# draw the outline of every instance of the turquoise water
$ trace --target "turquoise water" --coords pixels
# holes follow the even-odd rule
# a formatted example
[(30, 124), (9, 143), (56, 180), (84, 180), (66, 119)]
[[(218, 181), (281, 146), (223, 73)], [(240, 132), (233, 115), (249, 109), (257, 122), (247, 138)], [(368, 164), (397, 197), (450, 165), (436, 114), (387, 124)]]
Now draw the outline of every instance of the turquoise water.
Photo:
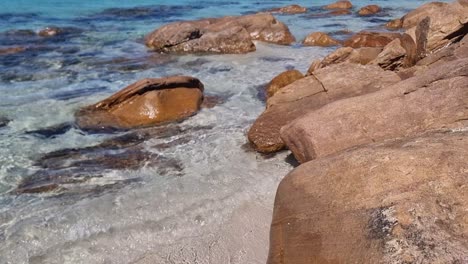
[[(293, 167), (285, 161), (287, 153), (281, 153), (273, 157), (264, 157), (245, 148), (246, 132), (255, 119), (265, 108), (258, 96), (259, 88), (285, 69), (296, 68), (304, 72), (313, 60), (325, 56), (332, 48), (304, 47), (298, 43), (309, 33), (314, 31), (337, 32), (344, 29), (355, 31), (366, 29), (383, 30), (382, 25), (385, 21), (401, 15), (426, 1), (352, 1), (356, 8), (369, 4), (379, 4), (386, 10), (382, 15), (363, 18), (354, 15), (335, 17), (318, 17), (310, 15), (323, 12), (320, 7), (329, 1), (293, 1), (310, 9), (308, 14), (276, 16), (288, 25), (299, 42), (289, 47), (258, 43), (256, 52), (243, 55), (173, 56), (151, 53), (142, 43), (141, 38), (160, 25), (175, 21), (217, 16), (246, 14), (294, 3), (290, 1), (208, 1), (154, 1), (22, 0), (2, 0), (0, 12), (0, 48), (20, 46), (28, 48), (26, 52), (0, 56), (0, 116), (12, 120), (0, 130), (0, 263), (265, 263), (268, 245), (268, 232), (274, 196), (278, 182)], [(126, 134), (90, 134), (73, 127), (73, 115), (76, 110), (104, 98), (141, 78), (166, 76), (175, 74), (192, 75), (203, 81), (206, 94), (221, 96), (224, 102), (166, 130), (166, 134), (144, 138), (138, 145), (137, 153), (153, 158), (137, 168), (122, 168), (91, 163), (94, 156), (100, 157), (100, 143)], [(32, 177), (51, 183), (49, 177), (58, 180), (66, 189), (43, 194), (15, 194), (15, 190), (23, 181)], [(90, 159), (71, 169), (56, 169), (50, 153), (74, 153), (77, 149)], [(17, 30), (38, 31), (47, 26), (68, 27), (67, 36), (50, 39), (43, 39)], [(105, 150), (117, 157), (121, 149)], [(339, 39), (347, 36), (334, 34)]]

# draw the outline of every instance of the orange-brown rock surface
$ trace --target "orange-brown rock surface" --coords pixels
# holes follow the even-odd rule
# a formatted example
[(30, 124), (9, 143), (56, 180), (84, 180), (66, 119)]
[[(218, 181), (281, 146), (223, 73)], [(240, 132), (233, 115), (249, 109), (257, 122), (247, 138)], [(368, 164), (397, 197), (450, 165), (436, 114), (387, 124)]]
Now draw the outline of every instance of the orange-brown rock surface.
[(366, 6), (361, 8), (358, 12), (359, 15), (362, 16), (366, 16), (376, 14), (380, 12), (381, 10), (380, 6), (376, 5), (368, 5)]
[(270, 236), (270, 248), (268, 264), (376, 263), (463, 263), (468, 257), (468, 247), (466, 240), (468, 233), (468, 194), (466, 182), (468, 181), (468, 132), (447, 132), (441, 133), (433, 133), (414, 138), (408, 138), (372, 144), (302, 164), (283, 179), (277, 191)]
[(315, 32), (310, 34), (304, 39), (302, 43), (307, 46), (319, 46), (324, 47), (340, 45), (339, 41), (331, 37), (327, 34), (323, 32)]
[(305, 13), (307, 12), (307, 8), (301, 6), (296, 4), (292, 4), (294, 5), (283, 6), (285, 7), (275, 8), (268, 11), (270, 12), (286, 14), (296, 14)]
[(352, 8), (352, 3), (350, 1), (346, 0), (341, 0), (325, 6), (324, 8), (327, 9), (348, 9)]
[(77, 124), (82, 130), (126, 129), (153, 125), (181, 120), (195, 114), (199, 109), (203, 99), (203, 85), (197, 78), (182, 76), (174, 76), (163, 78), (152, 78), (144, 79), (132, 84), (115, 94), (93, 105), (84, 108), (78, 111), (75, 115)]
[(389, 43), (396, 38), (400, 37), (400, 34), (396, 33), (374, 32), (364, 31), (360, 31), (362, 32), (357, 33), (344, 41), (343, 46), (348, 47), (356, 48), (365, 47), (383, 47)]
[(296, 40), (290, 32), (287, 26), (268, 13), (259, 13), (257, 14), (234, 17), (212, 18), (192, 21), (178, 22), (165, 25), (148, 34), (145, 38), (146, 45), (152, 50), (160, 52), (191, 53), (247, 53), (255, 50), (254, 40), (286, 45), (290, 44)]
[(304, 77), (304, 76), (300, 71), (296, 70), (289, 70), (280, 74), (274, 78), (270, 81), (266, 88), (267, 99), (271, 97), (276, 93), (282, 88)]
[(313, 75), (298, 80), (284, 87), (267, 101), (267, 108), (258, 118), (248, 132), (248, 138), (256, 150), (260, 152), (267, 153), (275, 152), (284, 148), (285, 145), (280, 137), (280, 129), (297, 118), (309, 112), (336, 100), (359, 95), (379, 90), (383, 87), (399, 81), (401, 79), (394, 73), (389, 71), (385, 71), (376, 66), (365, 66), (348, 63), (343, 63), (323, 68), (315, 71)]

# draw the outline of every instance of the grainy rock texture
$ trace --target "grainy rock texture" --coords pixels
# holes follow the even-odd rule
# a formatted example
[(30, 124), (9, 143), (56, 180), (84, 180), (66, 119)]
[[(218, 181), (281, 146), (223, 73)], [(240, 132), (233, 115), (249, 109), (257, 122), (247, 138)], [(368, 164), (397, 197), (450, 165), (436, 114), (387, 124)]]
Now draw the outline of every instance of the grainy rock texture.
[(297, 70), (289, 70), (280, 74), (271, 80), (269, 84), (267, 85), (266, 89), (267, 99), (271, 97), (276, 93), (282, 88), (298, 80), (303, 78), (304, 76), (302, 73)]
[(327, 5), (323, 8), (327, 9), (349, 9), (353, 6), (351, 2), (346, 0), (341, 0), (343, 1), (338, 1), (334, 3)]
[(468, 234), (468, 194), (466, 182), (468, 181), (468, 131), (429, 134), (421, 137), (388, 141), (382, 144), (373, 144), (302, 164), (283, 179), (277, 191), (270, 236), (270, 248), (268, 264), (361, 263), (464, 263), (468, 258), (468, 247), (466, 241)]
[(400, 34), (396, 33), (375, 32), (361, 31), (344, 41), (343, 46), (348, 47), (356, 48), (365, 47), (384, 47), (393, 40), (400, 37)]
[(338, 40), (334, 39), (327, 34), (323, 32), (315, 32), (310, 34), (303, 40), (303, 44), (307, 46), (319, 46), (323, 47), (334, 46), (341, 44)]
[(377, 5), (367, 5), (369, 6), (362, 7), (358, 12), (358, 13), (360, 16), (364, 16), (373, 15), (378, 13), (381, 12), (381, 8)]

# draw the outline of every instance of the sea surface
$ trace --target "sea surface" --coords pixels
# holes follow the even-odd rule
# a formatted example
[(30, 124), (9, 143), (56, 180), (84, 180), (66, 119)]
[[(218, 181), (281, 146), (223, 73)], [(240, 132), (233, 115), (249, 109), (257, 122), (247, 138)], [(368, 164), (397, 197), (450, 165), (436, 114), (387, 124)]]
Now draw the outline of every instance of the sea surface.
[[(326, 12), (320, 8), (330, 1), (170, 0), (0, 0), (0, 48), (21, 46), (27, 48), (24, 52), (0, 56), (0, 118), (11, 120), (0, 128), (0, 263), (265, 263), (268, 249), (268, 232), (277, 184), (294, 166), (288, 152), (266, 157), (256, 153), (247, 146), (246, 131), (264, 109), (261, 92), (265, 84), (282, 71), (293, 68), (305, 72), (312, 61), (328, 54), (334, 48), (304, 47), (299, 43), (307, 34), (316, 31), (327, 32), (340, 39), (347, 38), (341, 31), (384, 30), (382, 25), (390, 19), (398, 17), (428, 1), (353, 1), (355, 11), (364, 5), (379, 4), (385, 11), (377, 16), (361, 17), (353, 15), (331, 17), (317, 15)], [(223, 99), (213, 108), (205, 109), (183, 122), (163, 127), (126, 132), (100, 133), (86, 133), (73, 126), (74, 112), (81, 107), (98, 101), (142, 78), (166, 76), (180, 74), (198, 77), (205, 85), (205, 93)], [(166, 23), (200, 18), (248, 14), (290, 4), (299, 4), (309, 8), (308, 14), (275, 15), (290, 27), (298, 42), (290, 47), (257, 43), (257, 51), (244, 55), (174, 56), (154, 53), (147, 50), (142, 40), (145, 34)], [(66, 34), (52, 38), (43, 38), (33, 35), (46, 26), (66, 27)], [(49, 189), (24, 192), (26, 185)]]

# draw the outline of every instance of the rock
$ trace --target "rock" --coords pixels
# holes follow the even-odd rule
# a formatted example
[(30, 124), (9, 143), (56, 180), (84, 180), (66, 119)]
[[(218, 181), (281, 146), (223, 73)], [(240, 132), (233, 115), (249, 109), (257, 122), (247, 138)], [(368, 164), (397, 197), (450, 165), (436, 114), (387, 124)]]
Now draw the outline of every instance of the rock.
[(112, 96), (93, 105), (83, 108), (75, 114), (77, 126), (84, 130), (95, 131), (113, 129), (128, 129), (137, 127), (148, 126), (181, 120), (195, 114), (200, 108), (203, 98), (203, 85), (198, 79), (184, 76), (172, 76), (174, 77), (144, 79), (130, 85)]
[(212, 18), (193, 21), (179, 22), (168, 24), (157, 29), (145, 37), (145, 44), (154, 51), (163, 52), (196, 53), (243, 53), (250, 52), (255, 50), (255, 46), (252, 41), (256, 40), (284, 45), (288, 45), (295, 41), (287, 26), (277, 20), (270, 13), (261, 13), (257, 14), (234, 17)]
[(62, 33), (62, 29), (61, 29), (57, 27), (47, 27), (39, 31), (38, 35), (42, 37), (50, 37), (55, 36)]
[(373, 32), (361, 31), (344, 41), (343, 46), (348, 47), (356, 48), (365, 47), (384, 47), (393, 40), (401, 36), (399, 33), (391, 33), (377, 32)]
[(364, 16), (373, 15), (378, 13), (382, 10), (381, 9), (378, 5), (368, 5), (366, 6), (361, 8), (358, 12), (358, 13), (360, 16)]
[(11, 120), (5, 117), (0, 116), (0, 128), (7, 126), (10, 122)]
[(413, 10), (401, 18), (402, 22), (402, 26), (404, 29), (408, 29), (415, 26), (423, 19), (428, 16), (430, 17), (446, 8), (450, 6), (450, 4), (449, 3), (439, 2), (432, 2), (422, 5), (414, 10)]
[(293, 4), (294, 5), (290, 5), (279, 8), (277, 8), (269, 10), (269, 12), (279, 13), (286, 14), (295, 14), (306, 13), (308, 9), (299, 5)]
[(343, 100), (329, 104), (320, 109), (313, 111), (293, 121), (281, 129), (281, 137), (299, 162), (304, 162), (335, 153), (352, 147), (393, 138), (411, 136), (428, 130), (446, 127), (457, 127), (463, 124), (463, 120), (468, 120), (468, 90), (465, 85), (468, 81), (468, 59), (461, 59), (433, 68), (422, 74), (397, 83), (377, 92)]
[(303, 44), (307, 46), (319, 46), (323, 47), (334, 46), (338, 45), (341, 43), (339, 41), (334, 39), (325, 33), (321, 32), (315, 32), (310, 34), (303, 40)]
[(304, 76), (300, 71), (296, 70), (289, 70), (280, 74), (274, 78), (270, 81), (266, 88), (267, 99), (270, 98), (277, 92), (282, 88), (298, 80), (303, 78)]
[(256, 150), (263, 153), (270, 153), (283, 149), (285, 146), (279, 134), (281, 127), (312, 110), (317, 109), (333, 101), (379, 90), (381, 88), (399, 81), (400, 79), (395, 73), (388, 71), (384, 71), (380, 68), (376, 66), (365, 66), (347, 63), (343, 63), (316, 70), (312, 76), (306, 77), (298, 80), (289, 85), (285, 86), (267, 101), (267, 108), (258, 118), (248, 132), (248, 139)]
[(373, 60), (368, 64), (379, 66), (384, 69), (389, 70), (394, 70), (398, 68), (402, 67), (404, 59), (406, 55), (406, 50), (402, 47), (400, 39), (396, 39), (386, 45), (382, 52)]
[(382, 50), (382, 48), (366, 47), (355, 49), (348, 47), (343, 47), (336, 50), (328, 55), (321, 61), (314, 61), (310, 67), (309, 66), (308, 75), (313, 74), (314, 70), (325, 67), (335, 64), (344, 63), (342, 62), (355, 63), (365, 65), (376, 58)]
[(346, 0), (341, 0), (343, 1), (338, 1), (334, 3), (327, 5), (323, 8), (327, 9), (348, 9), (352, 8), (352, 4), (351, 2)]
[(14, 54), (22, 52), (26, 50), (26, 48), (22, 47), (9, 47), (7, 48), (0, 48), (0, 55), (7, 55)]
[(385, 24), (385, 27), (390, 30), (397, 30), (402, 28), (403, 23), (402, 19), (395, 19), (390, 21)]
[(468, 235), (468, 192), (466, 191), (468, 150), (468, 132), (457, 132), (431, 134), (420, 137), (389, 141), (383, 144), (373, 144), (309, 162), (301, 165), (285, 177), (280, 184), (277, 191), (270, 234), (270, 246), (268, 264), (355, 263), (463, 263), (468, 257), (468, 247), (465, 240)]

